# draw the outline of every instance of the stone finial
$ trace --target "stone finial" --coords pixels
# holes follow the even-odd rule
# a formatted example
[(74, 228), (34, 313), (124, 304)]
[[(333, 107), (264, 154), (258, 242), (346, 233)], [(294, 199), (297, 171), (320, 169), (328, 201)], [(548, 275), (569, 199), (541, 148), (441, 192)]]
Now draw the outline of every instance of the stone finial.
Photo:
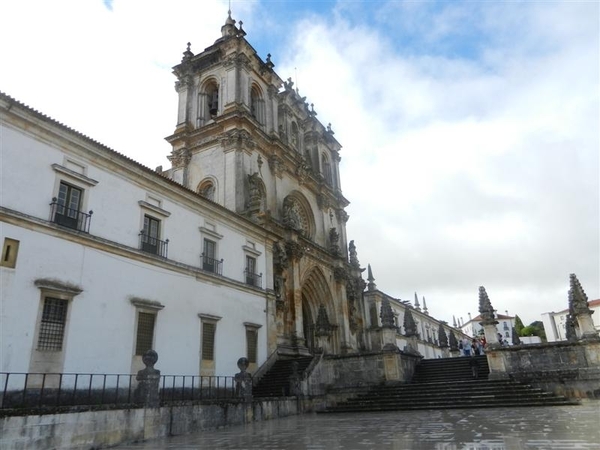
[(576, 332), (579, 339), (593, 339), (595, 340), (600, 339), (598, 332), (595, 328), (593, 321), (591, 317), (594, 311), (589, 308), (588, 300), (587, 296), (575, 274), (570, 274), (569, 307), (569, 316), (571, 316), (572, 326), (577, 326)]
[(479, 286), (479, 311), (483, 321), (495, 321), (494, 309), (492, 306), (487, 293), (484, 286)]
[(266, 64), (269, 69), (273, 69), (274, 65), (275, 66), (271, 59), (271, 56), (273, 56), (269, 53), (268, 52), (266, 60)]
[(428, 309), (426, 303), (425, 297), (424, 296), (422, 297), (423, 301), (423, 311), (427, 316), (428, 314)]
[(186, 50), (183, 53), (183, 55), (182, 62), (186, 61), (190, 59), (194, 56), (193, 52), (191, 52), (191, 43), (189, 42), (188, 41)]
[(589, 307), (588, 298), (579, 281), (575, 274), (570, 274), (569, 306), (572, 305), (574, 314), (577, 315), (583, 313), (589, 314), (593, 314), (593, 311)]
[(416, 292), (415, 291), (414, 297), (415, 299), (414, 304), (415, 308), (417, 311), (421, 311), (421, 309), (418, 297)]
[(142, 360), (145, 366), (145, 369), (139, 370), (136, 376), (138, 384), (134, 392), (134, 398), (136, 403), (148, 408), (158, 408), (160, 405), (159, 393), (160, 371), (154, 368), (154, 366), (158, 359), (158, 353), (151, 349), (146, 351), (142, 357)]
[(367, 281), (368, 279), (368, 286), (367, 284), (368, 291), (374, 291), (378, 288), (376, 288), (375, 280), (373, 276), (372, 271), (370, 264), (368, 264), (368, 276)]
[(234, 378), (236, 385), (236, 392), (237, 396), (245, 401), (252, 400), (252, 375), (246, 371), (249, 365), (249, 361), (246, 357), (242, 357), (237, 360), (237, 365), (240, 370), (240, 372), (235, 375)]
[(456, 328), (457, 328), (457, 323), (456, 318), (453, 314), (453, 327)]
[(438, 333), (439, 343), (440, 347), (448, 347), (448, 337), (444, 328), (443, 324), (440, 323), (438, 329)]
[[(569, 314), (567, 314), (565, 323), (566, 337), (567, 341), (575, 342), (577, 340), (576, 321), (572, 312), (571, 307)], [(570, 290), (569, 293), (570, 295)]]
[(405, 311), (403, 324), (405, 332), (405, 336), (409, 337), (418, 335), (417, 334), (417, 329), (416, 324), (412, 315), (410, 308), (406, 308)]
[(390, 302), (386, 297), (382, 301), (380, 315), (382, 326), (384, 328), (395, 328), (396, 326), (393, 313)]
[(360, 267), (360, 264), (358, 260), (357, 255), (356, 247), (354, 243), (354, 240), (351, 240), (349, 244), (349, 261), (351, 266), (357, 269), (361, 268)]

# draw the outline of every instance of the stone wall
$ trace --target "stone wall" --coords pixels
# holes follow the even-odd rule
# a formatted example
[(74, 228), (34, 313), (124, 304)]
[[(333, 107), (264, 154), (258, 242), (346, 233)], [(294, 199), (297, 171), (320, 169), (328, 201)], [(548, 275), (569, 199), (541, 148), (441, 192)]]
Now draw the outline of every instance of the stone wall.
[(313, 406), (309, 400), (297, 401), (294, 397), (269, 401), (237, 402), (221, 402), (212, 404), (194, 405), (142, 409), (91, 411), (58, 414), (0, 417), (0, 448), (4, 450), (45, 450), (51, 448), (78, 450), (100, 449), (123, 443), (184, 434), (225, 426), (236, 425), (294, 415), (312, 410)]
[(307, 380), (303, 391), (310, 396), (320, 396), (331, 393), (332, 390), (344, 390), (365, 387), (387, 383), (406, 383), (410, 381), (414, 373), (416, 365), (421, 357), (397, 351), (395, 352), (383, 352), (363, 354), (334, 356), (325, 356), (311, 373)]
[(528, 383), (558, 394), (573, 398), (600, 398), (600, 341), (559, 342), (496, 348), (488, 350), (487, 355), (490, 372), (490, 379), (512, 379)]

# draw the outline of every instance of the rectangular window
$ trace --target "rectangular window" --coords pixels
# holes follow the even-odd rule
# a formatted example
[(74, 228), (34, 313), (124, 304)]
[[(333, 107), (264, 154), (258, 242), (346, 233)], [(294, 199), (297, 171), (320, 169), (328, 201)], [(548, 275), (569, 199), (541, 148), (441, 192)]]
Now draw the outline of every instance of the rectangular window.
[(139, 311), (138, 314), (138, 319), (136, 341), (136, 348), (135, 355), (144, 355), (145, 352), (153, 348), (154, 329), (155, 325), (156, 314)]
[(203, 246), (203, 269), (214, 273), (218, 272), (218, 262), (216, 259), (216, 243), (213, 241), (205, 238)]
[(214, 361), (214, 347), (215, 341), (216, 323), (204, 322), (202, 324), (202, 360), (210, 361)]
[(256, 258), (250, 256), (246, 256), (246, 284), (254, 286), (259, 286), (259, 277), (256, 273)]
[(144, 217), (144, 226), (142, 232), (141, 240), (142, 250), (148, 252), (148, 253), (159, 254), (160, 246), (160, 220), (150, 216), (146, 215)]
[(68, 300), (46, 297), (44, 303), (38, 339), (38, 344), (37, 349), (43, 351), (61, 351), (63, 343), (67, 314), (68, 304)]
[(250, 363), (257, 363), (257, 356), (258, 334), (258, 330), (250, 328), (246, 328), (247, 352), (247, 357)]
[(3, 246), (1, 259), (0, 266), (12, 268), (16, 268), (16, 264), (19, 246), (19, 241), (5, 237)]
[(59, 188), (58, 196), (56, 199), (56, 208), (54, 218), (55, 223), (74, 229), (79, 229), (79, 219), (82, 194), (82, 190), (66, 183), (61, 181)]

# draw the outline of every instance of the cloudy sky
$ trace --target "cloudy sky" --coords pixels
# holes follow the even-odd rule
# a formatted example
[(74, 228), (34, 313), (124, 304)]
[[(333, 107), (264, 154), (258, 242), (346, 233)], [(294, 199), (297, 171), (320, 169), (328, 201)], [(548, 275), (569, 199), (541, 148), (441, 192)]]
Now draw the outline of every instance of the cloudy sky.
[[(355, 241), (362, 266), (371, 264), (378, 288), (394, 297), (412, 300), (415, 291), (426, 299), (431, 314), (443, 320), (477, 314), (479, 285), (484, 285), (497, 312), (520, 315), (525, 323), (541, 319), (540, 313), (566, 308), (569, 272), (577, 274), (590, 299), (600, 298), (599, 91), (599, 3), (595, 1), (448, 2), (424, 1), (331, 1), (231, 0), (233, 19), (242, 20), (247, 38), (264, 60), (269, 52), (281, 78), (291, 77), (326, 125), (330, 121), (342, 148), (342, 188), (350, 202), (348, 236)], [(179, 62), (188, 40), (196, 54), (219, 38), (229, 4), (222, 0), (163, 1), (141, 0), (22, 0), (0, 3), (0, 90), (106, 145), (152, 168), (169, 165), (166, 157), (171, 148), (163, 139), (175, 130), (177, 100), (171, 68)]]

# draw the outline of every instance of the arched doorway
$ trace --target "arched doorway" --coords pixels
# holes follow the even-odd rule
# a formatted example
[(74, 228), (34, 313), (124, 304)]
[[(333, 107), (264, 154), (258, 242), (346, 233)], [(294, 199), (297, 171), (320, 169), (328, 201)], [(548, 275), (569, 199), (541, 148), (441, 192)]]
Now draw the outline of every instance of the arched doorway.
[[(319, 339), (319, 331), (322, 330), (316, 322), (323, 321), (323, 313), (319, 316), (319, 310), (324, 308), (326, 318), (332, 329), (336, 328), (334, 324), (338, 321), (334, 313), (335, 309), (333, 303), (333, 299), (330, 286), (321, 270), (313, 267), (302, 286), (302, 328), (306, 346), (312, 354), (323, 349), (323, 334)], [(328, 351), (333, 353), (337, 352), (337, 340), (332, 331), (331, 336), (325, 337), (327, 343)]]

